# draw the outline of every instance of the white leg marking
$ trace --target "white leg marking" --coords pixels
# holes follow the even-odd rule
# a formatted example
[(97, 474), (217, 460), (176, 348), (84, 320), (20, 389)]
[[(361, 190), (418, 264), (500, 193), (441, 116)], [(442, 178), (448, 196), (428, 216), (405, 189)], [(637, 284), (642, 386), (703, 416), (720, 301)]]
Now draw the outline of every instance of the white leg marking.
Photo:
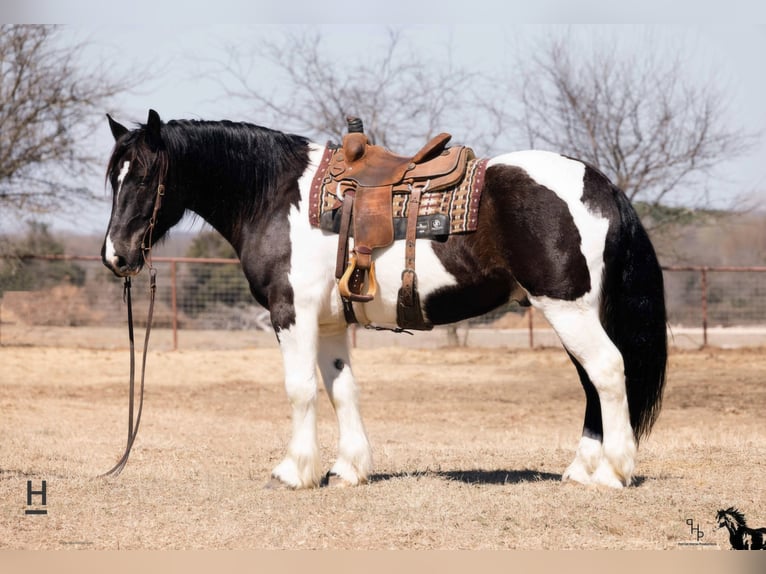
[(563, 480), (570, 480), (584, 484), (590, 484), (592, 475), (600, 463), (602, 456), (602, 445), (600, 441), (589, 437), (582, 436), (574, 460), (569, 466), (563, 474)]
[(372, 470), (372, 459), (371, 450), (359, 409), (357, 387), (351, 367), (345, 328), (341, 333), (319, 336), (319, 367), (328, 395), (336, 413), (339, 429), (338, 458), (331, 469), (331, 473), (339, 476), (346, 484), (355, 485), (366, 482)]
[(343, 325), (340, 306), (332, 303), (331, 294), (335, 288), (334, 271), (334, 260), (338, 237), (331, 236), (311, 227), (305, 208), (309, 203), (309, 192), (312, 179), (323, 153), (323, 147), (312, 145), (309, 154), (309, 165), (299, 180), (301, 196), (298, 206), (292, 206), (288, 215), (288, 221), (291, 246), (291, 269), (288, 276), (294, 295), (295, 325), (278, 333), (284, 363), (286, 391), (292, 408), (292, 436), (285, 459), (274, 470), (272, 475), (287, 485), (298, 488), (317, 486), (322, 477), (316, 430), (317, 359), (319, 322), (338, 328)]
[[(580, 363), (587, 373), (597, 391), (601, 405), (603, 432), (603, 455), (590, 478), (591, 483), (613, 487), (620, 487), (630, 484), (635, 464), (636, 446), (629, 416), (622, 356), (601, 326), (596, 307), (586, 304), (582, 299), (574, 302), (560, 301), (542, 297), (529, 297), (532, 304), (542, 310), (564, 345)], [(581, 478), (579, 472), (593, 466), (593, 445), (586, 443), (585, 450), (572, 465), (573, 479)]]
[(295, 488), (307, 488), (319, 485), (321, 473), (316, 427), (316, 397), (317, 391), (316, 368), (316, 348), (317, 334), (316, 317), (296, 313), (296, 324), (279, 332), (280, 347), (283, 359), (285, 375), (285, 387), (292, 410), (292, 434), (285, 457), (272, 472), (272, 476), (288, 486)]

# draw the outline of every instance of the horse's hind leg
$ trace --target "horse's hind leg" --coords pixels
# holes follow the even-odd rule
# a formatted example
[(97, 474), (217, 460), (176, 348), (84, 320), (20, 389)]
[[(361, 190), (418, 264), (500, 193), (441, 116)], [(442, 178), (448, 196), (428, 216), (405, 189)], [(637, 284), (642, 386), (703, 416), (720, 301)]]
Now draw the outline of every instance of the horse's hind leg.
[(359, 409), (356, 383), (351, 367), (345, 328), (340, 332), (323, 335), (319, 337), (319, 367), (326, 390), (336, 413), (339, 431), (338, 456), (329, 473), (329, 484), (335, 486), (355, 485), (366, 482), (372, 469), (371, 450)]
[(590, 484), (591, 476), (596, 470), (601, 460), (603, 435), (601, 407), (597, 391), (585, 370), (576, 358), (569, 353), (570, 358), (576, 368), (586, 396), (586, 405), (582, 436), (579, 443), (575, 458), (563, 475), (563, 480), (571, 480), (585, 484)]
[(586, 426), (589, 430), (581, 439), (576, 458), (563, 477), (579, 481), (614, 487), (629, 485), (632, 479), (637, 448), (630, 421), (622, 356), (601, 325), (597, 305), (585, 298), (574, 301), (564, 301), (542, 297), (538, 298), (530, 297), (532, 304), (541, 310), (559, 336), (564, 346), (587, 376), (597, 394), (601, 417), (602, 444), (598, 445), (598, 425), (593, 421), (597, 411), (594, 402), (595, 398), (584, 381), (590, 407), (586, 409)]

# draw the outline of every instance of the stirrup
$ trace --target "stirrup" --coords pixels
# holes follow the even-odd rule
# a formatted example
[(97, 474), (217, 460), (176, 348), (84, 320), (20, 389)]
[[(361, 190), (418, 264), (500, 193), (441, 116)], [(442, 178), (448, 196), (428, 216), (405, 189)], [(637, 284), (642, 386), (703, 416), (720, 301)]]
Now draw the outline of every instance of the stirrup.
[[(366, 303), (373, 300), (377, 292), (377, 283), (375, 275), (375, 263), (371, 262), (369, 270), (362, 269), (357, 267), (357, 257), (355, 253), (352, 253), (349, 258), (349, 263), (339, 282), (338, 287), (341, 297), (352, 301)], [(355, 272), (360, 272), (363, 279), (365, 271), (368, 271), (368, 284), (366, 293), (358, 293), (351, 290), (349, 284)], [(355, 278), (360, 290), (363, 285), (364, 281), (357, 276)]]

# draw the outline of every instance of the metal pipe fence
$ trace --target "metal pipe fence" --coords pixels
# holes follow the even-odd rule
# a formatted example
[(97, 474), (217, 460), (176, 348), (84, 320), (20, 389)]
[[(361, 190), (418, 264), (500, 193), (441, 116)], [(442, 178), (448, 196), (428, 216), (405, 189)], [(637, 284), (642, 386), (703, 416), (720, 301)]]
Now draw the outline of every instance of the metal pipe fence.
[[(125, 313), (122, 301), (123, 282), (105, 270), (98, 256), (51, 255), (0, 258), (0, 343), (14, 342), (12, 334), (34, 329), (73, 327), (125, 327)], [(735, 267), (688, 266), (664, 266), (664, 273), (671, 342), (679, 346), (766, 346), (766, 266)], [(270, 331), (269, 313), (254, 302), (237, 259), (153, 257), (158, 276), (154, 326), (170, 333), (170, 348), (179, 349), (179, 333), (209, 332)], [(435, 329), (445, 345), (487, 346), (507, 340), (494, 334), (500, 332), (514, 336), (513, 346), (536, 347), (558, 344), (544, 319), (530, 309), (512, 303), (490, 313), (463, 322), (455, 327)], [(148, 301), (148, 274), (143, 273), (133, 279), (135, 308), (134, 317), (140, 327)], [(364, 332), (360, 329), (352, 331), (352, 343), (356, 345)]]

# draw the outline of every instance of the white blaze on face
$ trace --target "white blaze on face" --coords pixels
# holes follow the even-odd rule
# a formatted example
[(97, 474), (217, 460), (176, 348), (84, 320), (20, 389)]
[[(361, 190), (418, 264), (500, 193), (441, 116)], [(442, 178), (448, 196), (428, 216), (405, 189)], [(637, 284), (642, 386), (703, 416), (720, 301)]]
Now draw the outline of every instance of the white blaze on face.
[(109, 262), (113, 262), (116, 258), (116, 254), (114, 249), (114, 245), (110, 237), (108, 235), (105, 241), (105, 250), (104, 259)]
[(116, 196), (118, 197), (120, 193), (123, 183), (129, 171), (130, 167), (130, 161), (125, 160), (118, 176), (117, 183), (118, 181), (118, 187), (116, 191)]
[[(126, 160), (123, 164), (117, 179), (117, 189), (115, 193), (115, 197), (118, 198), (122, 188), (122, 186), (129, 172), (131, 162)], [(112, 261), (116, 260), (116, 255), (113, 242), (108, 234), (105, 241), (105, 261)]]

